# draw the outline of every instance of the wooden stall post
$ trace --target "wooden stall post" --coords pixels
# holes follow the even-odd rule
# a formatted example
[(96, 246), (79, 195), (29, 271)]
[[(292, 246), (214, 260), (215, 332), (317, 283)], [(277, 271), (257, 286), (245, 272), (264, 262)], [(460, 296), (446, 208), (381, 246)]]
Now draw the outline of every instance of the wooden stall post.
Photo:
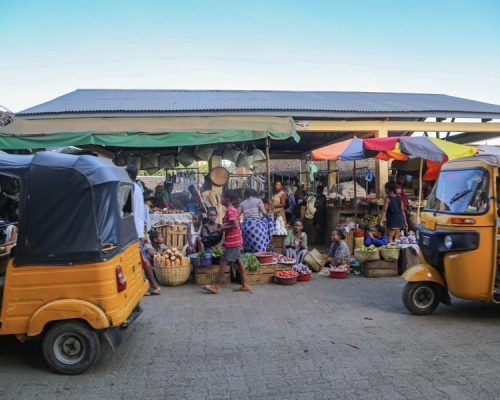
[[(209, 163), (209, 170), (211, 170), (216, 167), (218, 166), (222, 166), (222, 157), (218, 155), (213, 155), (210, 160)], [(220, 195), (222, 192), (223, 187), (215, 185), (214, 184), (212, 188), (213, 192), (214, 192)]]
[(337, 162), (335, 161), (329, 160), (328, 163), (328, 190), (329, 192), (332, 188), (337, 182)]

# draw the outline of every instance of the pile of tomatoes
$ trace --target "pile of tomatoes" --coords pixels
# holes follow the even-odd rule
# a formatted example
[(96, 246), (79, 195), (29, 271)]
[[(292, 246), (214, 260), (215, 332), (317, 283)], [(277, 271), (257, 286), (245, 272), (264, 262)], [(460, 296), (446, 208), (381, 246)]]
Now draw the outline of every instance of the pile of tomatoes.
[(275, 274), (277, 278), (286, 279), (294, 278), (298, 276), (298, 273), (294, 271), (290, 270), (286, 270), (288, 271), (279, 271)]

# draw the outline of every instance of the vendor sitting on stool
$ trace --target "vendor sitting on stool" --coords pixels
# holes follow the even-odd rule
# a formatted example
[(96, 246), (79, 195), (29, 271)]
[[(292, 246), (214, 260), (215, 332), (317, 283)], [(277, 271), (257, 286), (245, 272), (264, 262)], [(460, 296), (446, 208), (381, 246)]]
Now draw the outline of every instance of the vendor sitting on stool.
[(295, 259), (296, 263), (303, 263), (304, 258), (307, 254), (307, 234), (303, 230), (303, 225), (301, 219), (296, 219), (293, 225), (293, 229), (288, 231), (288, 233), (284, 243), (285, 248), (284, 253), (286, 257)]
[(373, 245), (377, 247), (380, 247), (388, 244), (388, 239), (385, 233), (385, 228), (378, 224), (370, 227), (370, 228), (364, 242), (365, 246), (369, 247), (367, 246)]
[(331, 238), (332, 242), (329, 249), (328, 254), (329, 259), (325, 265), (325, 267), (337, 266), (341, 264), (348, 263), (350, 256), (350, 252), (348, 246), (345, 241), (345, 236), (344, 232), (340, 229), (333, 230)]

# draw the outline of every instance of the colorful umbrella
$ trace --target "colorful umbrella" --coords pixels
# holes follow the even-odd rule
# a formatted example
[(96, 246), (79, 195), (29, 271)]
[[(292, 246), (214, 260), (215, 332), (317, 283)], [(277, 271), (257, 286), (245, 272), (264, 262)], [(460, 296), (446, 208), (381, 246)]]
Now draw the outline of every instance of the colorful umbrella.
[(354, 138), (335, 143), (312, 151), (311, 155), (313, 160), (329, 160), (333, 161), (338, 160), (361, 160), (367, 158), (365, 152), (362, 140), (355, 137)]
[(476, 148), (472, 146), (463, 145), (435, 138), (424, 136), (412, 136), (408, 137), (369, 138), (363, 140), (364, 149), (367, 151), (378, 151), (376, 158), (386, 159), (390, 158), (401, 159), (406, 155), (440, 163), (453, 159), (472, 156), (476, 154)]

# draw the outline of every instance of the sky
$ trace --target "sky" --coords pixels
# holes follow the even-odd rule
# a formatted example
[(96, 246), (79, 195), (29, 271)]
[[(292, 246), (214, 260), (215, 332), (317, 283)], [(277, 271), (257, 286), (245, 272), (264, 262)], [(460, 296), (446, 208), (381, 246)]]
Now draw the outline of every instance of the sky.
[(500, 1), (494, 0), (302, 0), (205, 1), (187, 0), (169, 1), (59, 0), (0, 0), (0, 105), (17, 112), (79, 88), (240, 89), (377, 91), (442, 93), (500, 104)]

